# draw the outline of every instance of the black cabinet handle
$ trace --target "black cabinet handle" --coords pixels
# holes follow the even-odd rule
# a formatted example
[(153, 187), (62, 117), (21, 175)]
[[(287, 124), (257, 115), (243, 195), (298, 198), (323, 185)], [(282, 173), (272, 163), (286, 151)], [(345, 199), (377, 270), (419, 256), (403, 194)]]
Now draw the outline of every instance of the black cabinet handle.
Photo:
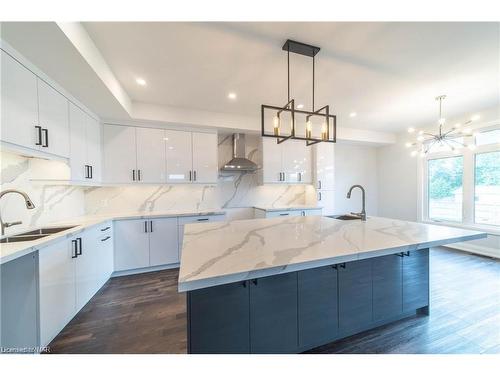
[(338, 265), (332, 265), (332, 268), (336, 270), (338, 270)]
[(322, 195), (320, 191), (318, 194), (318, 201), (321, 201), (322, 199)]
[(242, 284), (242, 285), (245, 289), (247, 286), (247, 281), (243, 281)]
[(101, 239), (102, 242), (106, 241), (112, 237), (108, 236), (103, 239)]
[(134, 182), (135, 180), (135, 169), (132, 170), (132, 176)]
[(396, 255), (400, 257), (404, 257), (404, 253), (403, 252), (395, 254)]
[(196, 171), (195, 169), (193, 172), (193, 180), (196, 181), (197, 180)]
[(151, 219), (150, 224), (150, 232), (153, 232), (153, 222)]
[(298, 174), (298, 178), (299, 182), (302, 182), (302, 174), (300, 171)]
[(189, 181), (192, 181), (192, 172), (190, 169), (189, 174)]
[(41, 145), (43, 146), (41, 147), (48, 147), (49, 145), (49, 135), (48, 130), (47, 128), (43, 128), (42, 131), (42, 133), (45, 133), (45, 143)]
[(322, 189), (320, 188), (322, 187), (321, 180), (318, 180), (318, 189)]
[(148, 233), (147, 222), (146, 220), (144, 223), (144, 227), (145, 233)]
[(36, 143), (34, 144), (37, 145), (42, 145), (42, 130), (41, 126), (35, 126), (35, 129), (37, 129), (37, 138), (38, 138)]
[(77, 241), (75, 240), (70, 241), (72, 242), (72, 258), (76, 258), (78, 257), (77, 248)]
[(89, 178), (92, 179), (93, 179), (93, 166), (91, 165), (90, 164), (89, 169), (90, 173)]
[(281, 213), (278, 215), (283, 216), (289, 216), (289, 213)]
[(137, 170), (138, 177), (138, 181), (141, 181), (141, 170)]
[(254, 285), (258, 285), (258, 279), (253, 279), (252, 282)]
[(77, 255), (82, 255), (83, 252), (82, 247), (82, 239), (83, 238), (79, 237), (75, 240), (77, 240), (78, 246)]
[(341, 263), (343, 264), (340, 264), (340, 267), (344, 269), (346, 268), (346, 264), (345, 263)]
[(208, 218), (201, 218), (197, 219), (197, 221), (207, 221), (210, 219)]
[(85, 171), (85, 178), (88, 178), (88, 174), (89, 176), (88, 171), (88, 165), (84, 165)]
[(108, 226), (99, 230), (101, 230), (101, 232), (103, 232), (108, 230), (112, 227)]
[(407, 251), (405, 255), (409, 257), (410, 255), (410, 251)]

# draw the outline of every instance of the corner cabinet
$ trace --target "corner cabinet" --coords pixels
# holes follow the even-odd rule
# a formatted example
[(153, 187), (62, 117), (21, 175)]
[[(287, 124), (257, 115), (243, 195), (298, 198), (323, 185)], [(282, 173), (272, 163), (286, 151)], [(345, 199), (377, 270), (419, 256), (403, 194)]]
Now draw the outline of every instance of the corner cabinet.
[(262, 142), (263, 178), (262, 176), (263, 183), (281, 183), (308, 184), (312, 183), (311, 147), (306, 146), (305, 141), (291, 140), (286, 141), (278, 145), (275, 138), (263, 137)]

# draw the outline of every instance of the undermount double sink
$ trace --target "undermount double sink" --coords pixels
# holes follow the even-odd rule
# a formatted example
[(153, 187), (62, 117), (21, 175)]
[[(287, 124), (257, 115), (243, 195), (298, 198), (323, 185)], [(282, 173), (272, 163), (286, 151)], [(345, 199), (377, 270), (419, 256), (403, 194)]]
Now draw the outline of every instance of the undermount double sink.
[(48, 236), (54, 234), (70, 229), (76, 226), (65, 226), (61, 227), (56, 227), (42, 228), (35, 230), (25, 232), (0, 239), (0, 243), (5, 243), (24, 242), (37, 240)]

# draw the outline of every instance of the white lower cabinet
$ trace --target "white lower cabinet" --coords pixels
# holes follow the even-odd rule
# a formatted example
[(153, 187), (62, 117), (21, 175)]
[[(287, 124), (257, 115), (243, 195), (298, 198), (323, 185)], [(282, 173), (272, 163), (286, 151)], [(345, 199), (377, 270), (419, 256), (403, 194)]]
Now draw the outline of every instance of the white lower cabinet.
[(154, 219), (150, 221), (149, 247), (150, 251), (150, 266), (154, 266), (166, 264), (179, 263), (178, 248), (178, 221), (176, 217), (171, 218)]
[(76, 298), (75, 275), (76, 269), (75, 254), (75, 250), (71, 240), (62, 240), (39, 251), (39, 292), (40, 346), (48, 345), (52, 340), (72, 318), (76, 312)]
[(113, 248), (104, 240), (102, 226), (97, 226), (69, 238), (57, 242), (39, 250), (39, 295), (40, 345), (47, 346), (54, 338), (69, 322), (74, 316), (108, 280), (113, 270)]
[(122, 271), (161, 265), (179, 263), (178, 250), (177, 216), (171, 218), (128, 220), (123, 220), (115, 222), (115, 271)]
[(139, 268), (148, 267), (149, 265), (149, 235), (147, 231), (147, 227), (148, 225), (146, 220), (123, 220), (114, 222), (115, 243), (114, 268), (115, 271), (120, 271)]

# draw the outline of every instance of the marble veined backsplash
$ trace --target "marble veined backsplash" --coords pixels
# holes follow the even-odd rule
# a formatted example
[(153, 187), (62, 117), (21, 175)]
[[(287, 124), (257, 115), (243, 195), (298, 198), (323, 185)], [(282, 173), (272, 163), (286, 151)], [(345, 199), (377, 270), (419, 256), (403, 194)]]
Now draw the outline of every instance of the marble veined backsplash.
[[(259, 171), (250, 173), (242, 172), (237, 173), (225, 172), (219, 172), (218, 184), (214, 185), (183, 184), (179, 185), (143, 185), (108, 187), (88, 188), (85, 193), (86, 211), (91, 214), (112, 213), (130, 211), (143, 211), (150, 212), (168, 210), (181, 210), (236, 209), (251, 207), (256, 205), (273, 206), (288, 206), (305, 204), (315, 199), (315, 193), (313, 187), (309, 185), (259, 185)], [(255, 135), (246, 135), (246, 156), (260, 166), (262, 165), (260, 147), (260, 137)], [(232, 138), (230, 134), (219, 135), (219, 146), (218, 150), (219, 166), (221, 166), (232, 158)]]
[[(30, 158), (6, 152), (1, 152), (1, 190), (15, 188), (27, 192), (37, 208), (28, 211), (21, 196), (11, 194), (3, 197), (0, 204), (3, 221), (23, 221), (22, 225), (7, 229), (7, 233), (87, 214), (108, 214), (143, 211), (148, 212), (171, 210), (197, 210), (226, 209), (232, 218), (248, 218), (254, 213), (247, 208), (257, 205), (279, 207), (315, 203), (315, 191), (311, 185), (259, 185), (259, 172), (247, 173), (232, 173), (220, 172), (217, 185), (184, 184), (180, 185), (137, 185), (106, 187), (87, 187), (71, 185), (61, 185), (34, 183), (30, 181), (31, 171)], [(260, 147), (260, 137), (246, 135), (246, 156), (258, 165), (262, 165)], [(219, 166), (225, 163), (232, 158), (232, 138), (230, 134), (219, 135)]]
[(84, 215), (85, 209), (84, 188), (77, 186), (70, 186), (39, 184), (34, 184), (30, 181), (31, 171), (29, 158), (6, 152), (2, 152), (0, 156), (1, 164), (1, 190), (10, 189), (18, 189), (27, 193), (35, 204), (35, 208), (31, 210), (27, 209), (23, 198), (17, 194), (7, 194), (0, 200), (0, 208), (3, 222), (21, 221), (24, 223), (6, 229), (7, 234), (21, 230), (47, 224), (56, 221), (64, 220), (69, 218)]

